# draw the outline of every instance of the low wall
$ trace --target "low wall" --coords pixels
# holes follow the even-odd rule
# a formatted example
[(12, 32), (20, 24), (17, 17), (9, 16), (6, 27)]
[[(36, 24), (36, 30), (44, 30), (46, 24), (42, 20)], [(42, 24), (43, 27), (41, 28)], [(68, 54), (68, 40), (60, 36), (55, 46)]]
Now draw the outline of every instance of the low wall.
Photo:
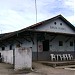
[(13, 50), (9, 50), (5, 51), (0, 51), (2, 56), (2, 62), (13, 64)]
[(21, 48), (15, 48), (14, 51), (12, 50), (0, 51), (2, 58), (2, 62), (13, 64), (14, 64), (14, 68), (15, 70), (20, 69), (24, 69), (22, 68), (26, 69), (24, 68), (29, 69), (33, 68), (32, 67), (32, 52), (31, 48), (19, 47)]
[(28, 68), (29, 69), (30, 68), (31, 70), (32, 66), (32, 53), (31, 48), (19, 47), (21, 48), (16, 48), (14, 52), (15, 54), (15, 64), (14, 62), (15, 67), (13, 68), (18, 69)]
[(50, 56), (50, 54), (62, 54), (60, 55), (65, 54), (70, 54), (74, 57), (72, 58), (75, 59), (75, 52), (73, 51), (67, 51), (63, 52), (65, 51), (61, 52), (54, 52), (45, 51), (41, 52), (37, 52), (39, 53), (35, 52), (32, 53), (32, 57), (33, 61), (39, 60), (40, 61), (51, 61)]

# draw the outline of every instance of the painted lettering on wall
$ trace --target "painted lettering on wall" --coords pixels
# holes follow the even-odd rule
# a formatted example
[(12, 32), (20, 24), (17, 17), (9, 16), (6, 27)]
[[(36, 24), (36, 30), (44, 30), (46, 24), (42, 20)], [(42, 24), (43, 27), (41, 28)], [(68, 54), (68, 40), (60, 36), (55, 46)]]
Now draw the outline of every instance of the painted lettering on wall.
[(66, 29), (62, 27), (50, 26), (50, 29), (57, 29), (62, 30), (66, 30)]
[(73, 60), (73, 56), (70, 54), (50, 54), (50, 57), (51, 61), (62, 61), (69, 60)]

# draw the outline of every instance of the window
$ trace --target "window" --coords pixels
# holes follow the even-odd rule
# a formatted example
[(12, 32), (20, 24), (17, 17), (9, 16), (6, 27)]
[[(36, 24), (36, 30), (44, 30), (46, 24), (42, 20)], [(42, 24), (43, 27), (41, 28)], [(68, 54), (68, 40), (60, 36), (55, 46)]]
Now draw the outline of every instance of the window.
[(53, 23), (56, 25), (56, 22)]
[(2, 50), (5, 50), (5, 47), (2, 47)]
[(70, 42), (70, 46), (73, 46), (73, 42), (71, 40)]
[(63, 46), (63, 41), (59, 41), (59, 46)]
[(12, 45), (10, 45), (10, 50), (12, 50)]
[(62, 25), (62, 23), (59, 24)]

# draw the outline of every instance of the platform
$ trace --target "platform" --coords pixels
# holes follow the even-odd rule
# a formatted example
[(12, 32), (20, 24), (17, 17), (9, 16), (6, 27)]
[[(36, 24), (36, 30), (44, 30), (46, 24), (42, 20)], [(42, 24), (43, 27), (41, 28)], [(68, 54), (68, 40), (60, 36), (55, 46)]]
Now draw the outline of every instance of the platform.
[(54, 67), (61, 66), (74, 65), (75, 65), (75, 60), (71, 60), (73, 61), (53, 61), (55, 62), (47, 61), (37, 61), (40, 63), (45, 64), (45, 65)]

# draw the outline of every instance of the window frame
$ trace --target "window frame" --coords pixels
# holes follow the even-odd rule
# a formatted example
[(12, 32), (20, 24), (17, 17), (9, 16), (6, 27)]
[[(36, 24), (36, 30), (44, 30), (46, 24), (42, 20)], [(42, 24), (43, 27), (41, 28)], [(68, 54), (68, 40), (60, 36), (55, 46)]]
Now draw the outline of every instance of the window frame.
[(11, 46), (10, 44), (9, 49), (12, 50), (12, 45)]
[(5, 49), (4, 45), (2, 48), (2, 51), (6, 50)]
[(73, 41), (70, 41), (70, 46), (73, 46), (74, 45)]
[(63, 46), (63, 41), (59, 41), (59, 46)]
[(58, 22), (54, 22), (55, 26), (57, 23)]

